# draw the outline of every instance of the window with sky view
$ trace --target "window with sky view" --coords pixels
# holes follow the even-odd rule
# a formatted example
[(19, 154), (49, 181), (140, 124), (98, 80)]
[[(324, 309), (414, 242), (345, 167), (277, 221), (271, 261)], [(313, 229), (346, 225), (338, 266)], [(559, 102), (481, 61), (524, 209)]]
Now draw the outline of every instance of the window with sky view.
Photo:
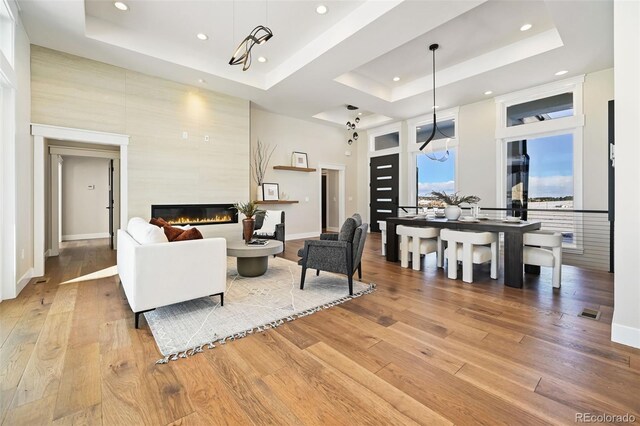
[[(432, 160), (422, 154), (417, 154), (417, 185), (418, 205), (430, 207), (433, 202), (429, 199), (432, 191), (445, 191), (449, 193), (455, 192), (455, 173), (456, 153), (456, 149), (449, 149), (449, 157), (446, 161), (442, 162)], [(445, 151), (434, 151), (433, 156), (440, 159), (445, 153)]]

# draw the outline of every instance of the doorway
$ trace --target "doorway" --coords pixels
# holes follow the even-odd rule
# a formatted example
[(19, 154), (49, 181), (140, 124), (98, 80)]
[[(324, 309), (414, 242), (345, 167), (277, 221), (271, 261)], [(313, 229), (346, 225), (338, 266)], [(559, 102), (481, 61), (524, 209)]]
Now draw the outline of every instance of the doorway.
[(346, 191), (345, 174), (346, 166), (337, 164), (324, 164), (322, 163), (318, 165), (319, 204), (320, 210), (319, 219), (319, 234), (325, 231), (330, 232), (338, 232), (345, 218)]
[(50, 230), (47, 247), (49, 256), (57, 256), (59, 252), (59, 244), (64, 241), (99, 239), (108, 239), (111, 250), (116, 246), (114, 230), (120, 227), (120, 217), (112, 212), (120, 205), (120, 180), (119, 151), (112, 149), (102, 149), (92, 147), (88, 144), (75, 143), (71, 146), (61, 141), (49, 141), (50, 169), (49, 213), (47, 222)]
[[(31, 128), (34, 144), (34, 226), (33, 230), (34, 244), (34, 271), (33, 276), (43, 276), (45, 272), (45, 257), (50, 242), (57, 238), (51, 238), (52, 228), (48, 213), (52, 211), (50, 204), (51, 179), (49, 179), (50, 167), (50, 156), (48, 150), (49, 141), (53, 140), (66, 142), (72, 145), (77, 144), (86, 149), (87, 145), (96, 145), (103, 149), (109, 150), (109, 147), (119, 153), (119, 174), (114, 173), (114, 178), (119, 175), (119, 185), (114, 182), (113, 187), (120, 189), (120, 197), (114, 196), (114, 200), (120, 200), (119, 205), (113, 205), (114, 217), (118, 217), (120, 224), (126, 224), (128, 217), (128, 178), (127, 167), (129, 136), (125, 135), (70, 128), (36, 124), (32, 124)], [(118, 163), (114, 161), (114, 169)]]

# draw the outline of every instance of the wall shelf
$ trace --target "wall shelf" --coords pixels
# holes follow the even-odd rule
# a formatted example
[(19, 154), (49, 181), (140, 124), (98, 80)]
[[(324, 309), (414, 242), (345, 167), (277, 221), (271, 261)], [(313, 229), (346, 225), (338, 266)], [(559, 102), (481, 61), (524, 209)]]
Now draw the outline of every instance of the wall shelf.
[(314, 172), (317, 170), (314, 168), (304, 168), (300, 167), (284, 166), (273, 166), (273, 169), (278, 170), (296, 171), (301, 172)]
[(259, 204), (292, 204), (299, 203), (299, 201), (295, 200), (275, 200), (271, 201), (257, 201), (254, 203)]

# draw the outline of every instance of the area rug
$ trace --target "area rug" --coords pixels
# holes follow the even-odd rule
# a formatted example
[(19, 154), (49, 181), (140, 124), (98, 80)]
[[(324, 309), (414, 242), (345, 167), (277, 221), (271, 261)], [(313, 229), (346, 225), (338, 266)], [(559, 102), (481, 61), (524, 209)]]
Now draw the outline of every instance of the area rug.
[(263, 276), (251, 278), (242, 277), (237, 274), (236, 259), (229, 257), (228, 261), (227, 274), (227, 288), (224, 299), (224, 306), (220, 306), (219, 297), (207, 297), (163, 307), (144, 314), (160, 351), (164, 357), (157, 362), (161, 364), (187, 357), (201, 352), (206, 348), (211, 349), (220, 344), (279, 326), (284, 323), (322, 310), (371, 292), (376, 288), (373, 284), (367, 284), (354, 280), (353, 287), (355, 295), (349, 296), (346, 276), (323, 272), (317, 277), (314, 270), (308, 270), (304, 290), (299, 289), (301, 267), (295, 263), (278, 257), (269, 259), (268, 271)]

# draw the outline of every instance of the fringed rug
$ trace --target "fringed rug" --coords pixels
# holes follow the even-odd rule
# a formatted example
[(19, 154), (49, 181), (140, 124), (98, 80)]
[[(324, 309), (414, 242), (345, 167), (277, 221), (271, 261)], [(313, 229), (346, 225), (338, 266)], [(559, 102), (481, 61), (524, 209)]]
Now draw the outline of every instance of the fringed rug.
[(228, 258), (227, 279), (227, 287), (224, 299), (224, 306), (220, 306), (219, 297), (207, 297), (159, 308), (144, 314), (160, 351), (164, 357), (157, 362), (164, 363), (193, 355), (218, 344), (244, 337), (255, 332), (261, 332), (278, 326), (284, 323), (331, 307), (373, 291), (376, 286), (353, 280), (354, 296), (348, 296), (347, 276), (321, 272), (318, 277), (313, 269), (308, 270), (304, 290), (299, 289), (301, 267), (295, 263), (278, 257), (270, 257), (268, 271), (261, 277), (247, 278), (239, 276), (236, 269), (236, 258)]

